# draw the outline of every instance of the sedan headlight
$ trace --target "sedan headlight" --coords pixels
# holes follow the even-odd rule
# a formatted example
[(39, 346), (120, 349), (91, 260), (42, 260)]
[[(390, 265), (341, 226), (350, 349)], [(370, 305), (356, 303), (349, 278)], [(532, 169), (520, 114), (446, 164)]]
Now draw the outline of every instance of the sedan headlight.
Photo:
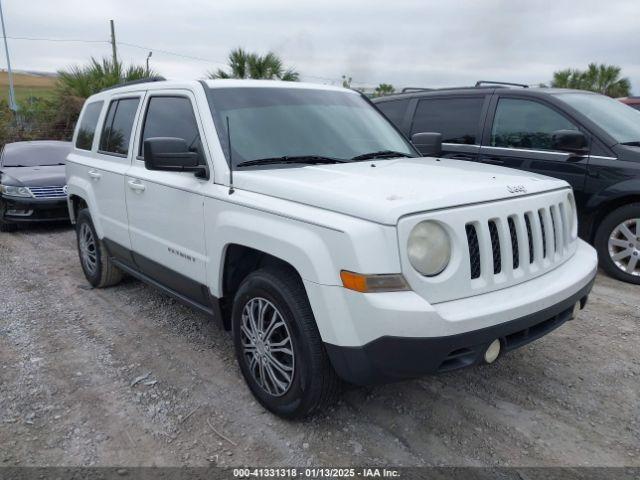
[(18, 197), (33, 197), (31, 191), (26, 187), (20, 186), (0, 185), (0, 190), (4, 195)]
[(442, 272), (447, 266), (451, 257), (451, 242), (449, 236), (444, 228), (438, 223), (431, 221), (422, 221), (413, 228), (409, 236), (407, 247), (409, 260), (414, 269), (426, 276), (435, 276)]

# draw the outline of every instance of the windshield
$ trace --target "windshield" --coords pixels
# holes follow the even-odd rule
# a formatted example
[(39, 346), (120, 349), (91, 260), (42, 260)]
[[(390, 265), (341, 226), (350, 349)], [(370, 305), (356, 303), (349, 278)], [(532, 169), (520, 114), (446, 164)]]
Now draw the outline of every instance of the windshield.
[(358, 94), (351, 92), (294, 88), (262, 88), (243, 87), (239, 88), (211, 88), (209, 98), (220, 141), (228, 154), (226, 122), (228, 116), (231, 135), (231, 142), (234, 167), (243, 162), (269, 158), (315, 156), (349, 161), (354, 157), (372, 152), (393, 151), (406, 156), (417, 156), (416, 152), (407, 140), (374, 108)]
[(610, 135), (619, 143), (640, 142), (640, 111), (633, 109), (617, 100), (602, 95), (583, 93), (563, 93), (556, 96), (561, 99), (594, 122)]
[(2, 160), (1, 162), (4, 167), (26, 167), (39, 166), (64, 165), (67, 156), (70, 152), (71, 148), (71, 143), (66, 142), (52, 143), (41, 143), (43, 144), (24, 142), (17, 142), (19, 143), (6, 144), (2, 154)]

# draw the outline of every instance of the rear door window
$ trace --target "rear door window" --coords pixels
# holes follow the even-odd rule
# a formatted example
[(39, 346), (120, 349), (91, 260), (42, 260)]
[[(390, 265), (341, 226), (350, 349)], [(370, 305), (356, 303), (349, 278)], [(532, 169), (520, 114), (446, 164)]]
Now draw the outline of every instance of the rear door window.
[(399, 128), (401, 128), (407, 108), (409, 103), (409, 98), (404, 100), (388, 101), (384, 102), (376, 103), (377, 108), (379, 108), (387, 118)]
[(418, 104), (412, 125), (411, 134), (426, 132), (433, 132), (442, 133), (442, 143), (479, 145), (480, 133), (480, 123), (484, 97), (462, 97), (460, 98), (434, 98), (422, 99)]
[(85, 108), (79, 127), (75, 145), (76, 148), (86, 150), (91, 150), (99, 117), (104, 103), (101, 101), (89, 103)]
[(127, 155), (135, 117), (139, 102), (139, 98), (125, 98), (112, 101), (109, 107), (103, 128), (100, 141), (100, 151), (106, 153), (115, 154), (121, 156)]
[(552, 143), (552, 134), (558, 130), (580, 130), (573, 123), (560, 113), (541, 103), (529, 100), (510, 98), (502, 98), (498, 101), (491, 134), (491, 146), (495, 147), (546, 150), (553, 150)]

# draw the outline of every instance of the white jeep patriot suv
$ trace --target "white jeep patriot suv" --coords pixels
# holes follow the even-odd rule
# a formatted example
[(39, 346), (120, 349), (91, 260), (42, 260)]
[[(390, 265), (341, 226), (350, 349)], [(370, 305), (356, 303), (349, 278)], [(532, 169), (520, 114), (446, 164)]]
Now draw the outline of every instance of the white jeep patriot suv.
[[(576, 211), (572, 191), (564, 181), (509, 169), (422, 156), (360, 93), (340, 88), (292, 82), (211, 80), (200, 82), (155, 81), (114, 87), (88, 98), (83, 109), (66, 166), (70, 215), (77, 227), (79, 257), (86, 277), (95, 288), (113, 285), (126, 273), (145, 281), (218, 320), (224, 328), (232, 331), (239, 366), (252, 392), (265, 407), (284, 417), (303, 416), (335, 398), (342, 380), (357, 384), (385, 382), (494, 361), (499, 355), (539, 338), (573, 317), (586, 301), (597, 269), (596, 251), (577, 238)], [(438, 143), (434, 133), (416, 137), (413, 142)]]

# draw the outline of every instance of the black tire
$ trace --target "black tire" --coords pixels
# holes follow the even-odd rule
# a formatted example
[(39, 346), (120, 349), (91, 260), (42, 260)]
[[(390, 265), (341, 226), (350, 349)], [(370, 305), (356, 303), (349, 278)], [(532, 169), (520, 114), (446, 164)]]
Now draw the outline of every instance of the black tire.
[[(86, 278), (93, 287), (102, 288), (114, 285), (121, 281), (123, 277), (123, 272), (115, 266), (108, 254), (103, 243), (98, 237), (88, 209), (83, 209), (78, 212), (76, 227), (78, 250), (81, 266)], [(81, 237), (84, 233), (91, 235), (94, 243), (93, 252), (95, 260), (95, 268), (91, 269), (84, 260), (81, 245)]]
[[(341, 383), (330, 362), (322, 341), (303, 285), (297, 274), (289, 268), (267, 267), (248, 275), (241, 284), (234, 298), (232, 317), (233, 334), (236, 356), (243, 375), (250, 389), (259, 402), (270, 411), (284, 418), (298, 418), (303, 417), (332, 403), (338, 398), (341, 388)], [(250, 361), (243, 345), (243, 338), (248, 338), (241, 332), (243, 310), (253, 302), (265, 300), (278, 310), (286, 326), (286, 332), (290, 337), (295, 359), (291, 362), (294, 366), (289, 386), (284, 393), (277, 395), (268, 392), (252, 374), (250, 365), (260, 365)]]
[(636, 234), (635, 242), (625, 236), (620, 237), (629, 241), (629, 246), (635, 243), (635, 250), (630, 246), (630, 255), (638, 258), (638, 263), (634, 275), (625, 271), (614, 262), (609, 247), (609, 239), (616, 228), (624, 222), (635, 219), (640, 230), (640, 203), (633, 203), (619, 208), (607, 215), (598, 227), (595, 237), (595, 247), (598, 252), (600, 265), (606, 273), (615, 278), (627, 282), (635, 284), (640, 284), (640, 277), (637, 273), (640, 268), (640, 231), (631, 232)]

